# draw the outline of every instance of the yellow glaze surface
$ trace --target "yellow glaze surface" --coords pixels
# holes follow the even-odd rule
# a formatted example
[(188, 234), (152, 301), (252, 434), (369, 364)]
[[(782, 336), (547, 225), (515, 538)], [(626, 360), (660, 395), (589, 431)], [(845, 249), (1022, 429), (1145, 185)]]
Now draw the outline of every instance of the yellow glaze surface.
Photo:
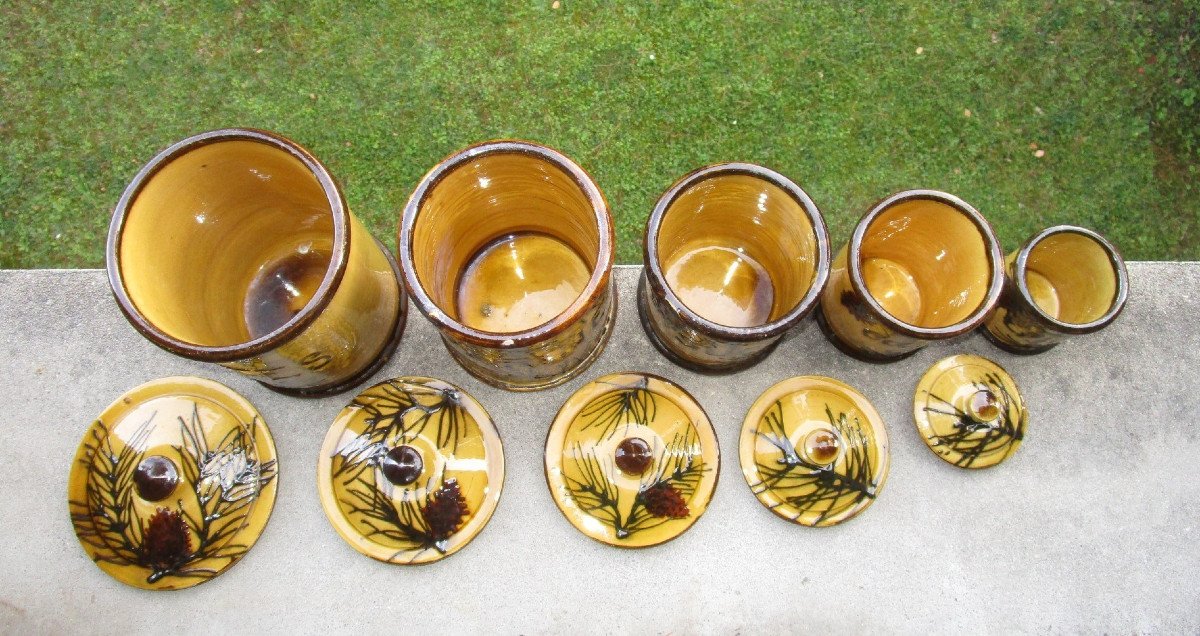
[[(332, 181), (323, 185), (313, 168), (283, 147), (304, 151), (277, 137), (239, 138), (232, 136), (181, 150), (146, 177), (128, 205), (119, 233), (115, 261), (110, 259), (131, 305), (125, 311), (139, 315), (152, 339), (180, 355), (218, 362), (279, 389), (319, 391), (354, 379), (384, 355), (402, 325), (405, 304), (393, 262), (352, 214), (345, 211)], [(270, 338), (276, 342), (264, 349), (257, 344)], [(302, 330), (291, 327), (306, 320)]]
[(1063, 322), (1073, 324), (1084, 324), (1097, 320), (1109, 311), (1116, 297), (1117, 274), (1107, 253), (1101, 245), (1086, 235), (1070, 233), (1052, 234), (1041, 241), (1030, 251), (1025, 270), (1026, 284), (1034, 300), (1046, 314)]
[(69, 508), (76, 535), (88, 556), (105, 572), (127, 585), (152, 590), (182, 589), (202, 583), (224, 572), (246, 554), (262, 533), (273, 509), (276, 493), (276, 452), (270, 432), (260, 415), (246, 399), (219, 383), (192, 377), (170, 377), (148, 382), (126, 393), (104, 411), (86, 432), (72, 464), (68, 482)]
[[(870, 211), (859, 224), (862, 232), (855, 259), (855, 237), (836, 254), (822, 299), (822, 310), (825, 324), (842, 346), (866, 358), (895, 359), (919, 349), (929, 340), (955, 336), (981, 318), (995, 303), (993, 281), (999, 283), (1000, 262), (994, 262), (990, 253), (995, 243), (991, 233), (975, 223), (966, 210), (931, 196), (958, 200), (941, 193), (929, 193), (912, 198), (901, 198), (883, 208), (872, 219)], [(862, 289), (853, 283), (856, 269), (861, 278)]]
[[(1007, 275), (1004, 294), (997, 310), (986, 323), (988, 334), (1000, 345), (1012, 351), (1032, 353), (1054, 346), (1066, 335), (1091, 331), (1101, 328), (1113, 319), (1124, 303), (1123, 264), (1113, 248), (1102, 243), (1102, 239), (1081, 228), (1062, 226), (1046, 230), (1032, 238), (1020, 249), (1010, 254), (1006, 260)], [(1022, 265), (1020, 255), (1028, 252)]]
[[(621, 547), (646, 547), (666, 542), (687, 530), (704, 513), (715, 488), (719, 471), (719, 454), (715, 432), (703, 409), (681, 388), (659, 377), (628, 373), (604, 376), (583, 386), (561, 407), (548, 434), (545, 452), (545, 469), (550, 491), (559, 509), (580, 532), (600, 542)], [(630, 445), (648, 450), (636, 470), (630, 470), (622, 455)]]
[(813, 284), (818, 263), (816, 230), (801, 204), (780, 187), (760, 177), (744, 174), (718, 174), (693, 184), (679, 194), (664, 212), (658, 234), (658, 252), (668, 285), (688, 308), (710, 321), (730, 327), (753, 327), (781, 318), (799, 304)]
[(938, 201), (918, 199), (895, 204), (876, 217), (868, 226), (861, 245), (861, 266), (868, 291), (884, 309), (901, 322), (925, 328), (947, 327), (964, 320), (977, 310), (987, 293), (993, 272), (982, 231), (959, 209)]
[(550, 236), (530, 233), (521, 233), (504, 236), (481, 249), (466, 266), (458, 286), (458, 319), (471, 328), (494, 333), (519, 332), (539, 326), (556, 317), (571, 306), (584, 290), (591, 274), (588, 264), (566, 244)]
[(762, 504), (782, 518), (807, 526), (827, 526), (840, 523), (860, 513), (873, 503), (886, 481), (889, 465), (888, 437), (882, 419), (868, 400), (855, 389), (834, 379), (818, 376), (801, 376), (784, 380), (767, 389), (752, 405), (745, 418), (740, 437), (739, 458), (745, 479)]
[(406, 206), (399, 234), (401, 263), (418, 308), (438, 326), (448, 350), (467, 371), (489, 383), (510, 390), (539, 390), (560, 384), (581, 372), (599, 355), (609, 335), (615, 312), (610, 278), (613, 255), (613, 231), (607, 205), (598, 189), (578, 166), (556, 151), (529, 142), (499, 141), (475, 145), (451, 156), (428, 173)]
[(985, 468), (1001, 463), (1016, 451), (1024, 437), (1028, 414), (1014, 380), (1004, 369), (991, 360), (976, 355), (960, 354), (942, 359), (930, 367), (918, 382), (914, 398), (914, 419), (918, 432), (932, 451), (947, 462), (963, 468)]
[(407, 565), (436, 562), (464, 548), (489, 522), (501, 496), (505, 467), (502, 444), (494, 423), (482, 406), (463, 390), (442, 380), (420, 377), (399, 377), (378, 384), (360, 393), (335, 419), (325, 438), (317, 464), (317, 487), (325, 514), (340, 536), (358, 552), (384, 562)]

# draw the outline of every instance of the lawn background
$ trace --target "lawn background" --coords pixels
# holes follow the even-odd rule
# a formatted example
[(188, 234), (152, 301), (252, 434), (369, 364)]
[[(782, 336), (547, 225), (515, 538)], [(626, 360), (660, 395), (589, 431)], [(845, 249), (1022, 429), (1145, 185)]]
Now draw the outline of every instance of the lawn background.
[(430, 4), (211, 2), (28, 3), (18, 0), (0, 7), (0, 267), (100, 267), (110, 209), (136, 170), (160, 149), (194, 132), (226, 126), (264, 127), (291, 137), (319, 156), (342, 183), (350, 206), (378, 237), (394, 247), (397, 214), (422, 174), (447, 154), (473, 142), (502, 137), (528, 138), (561, 149), (591, 173), (606, 194), (616, 220), (620, 262), (639, 263), (642, 226), (657, 196), (682, 174), (708, 163), (735, 160), (762, 163), (794, 179), (817, 201), (839, 246), (871, 202), (901, 188), (924, 187), (948, 190), (975, 205), (993, 222), (1007, 252), (1041, 227), (1062, 222), (1086, 225), (1106, 234), (1132, 259), (1200, 259), (1200, 176), (1198, 0), (1161, 3), (984, 1), (967, 3), (890, 2), (738, 3), (441, 2)]

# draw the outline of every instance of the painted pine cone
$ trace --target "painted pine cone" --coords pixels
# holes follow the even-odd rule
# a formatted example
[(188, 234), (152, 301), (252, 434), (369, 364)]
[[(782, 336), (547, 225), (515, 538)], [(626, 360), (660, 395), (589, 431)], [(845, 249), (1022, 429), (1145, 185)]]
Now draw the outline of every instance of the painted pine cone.
[(686, 502), (678, 490), (668, 482), (660, 482), (641, 492), (647, 510), (653, 515), (658, 517), (679, 518), (685, 518), (690, 514)]
[(430, 536), (435, 540), (439, 541), (447, 539), (458, 530), (462, 522), (470, 513), (466, 502), (455, 479), (450, 479), (432, 495), (428, 502), (422, 509), (422, 514), (429, 528)]

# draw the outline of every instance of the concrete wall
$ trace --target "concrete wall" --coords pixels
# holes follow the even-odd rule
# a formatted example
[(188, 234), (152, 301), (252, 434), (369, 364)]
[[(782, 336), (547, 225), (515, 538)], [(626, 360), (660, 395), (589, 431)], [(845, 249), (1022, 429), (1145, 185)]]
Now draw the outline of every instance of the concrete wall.
[[(1200, 629), (1200, 462), (1200, 264), (1135, 263), (1130, 266), (1132, 292), (1126, 312), (1111, 328), (1034, 357), (1010, 357), (976, 335), (953, 344), (932, 346), (903, 362), (878, 367), (846, 358), (827, 343), (813, 323), (751, 371), (729, 376), (700, 376), (671, 365), (649, 345), (638, 323), (633, 297), (638, 268), (619, 268), (619, 327), (605, 354), (584, 376), (552, 391), (510, 394), (484, 386), (452, 363), (429, 324), (414, 312), (396, 356), (377, 377), (408, 374), (440, 376), (467, 389), (491, 412), (502, 432), (509, 467), (502, 500), (489, 526), (461, 554), (420, 569), (389, 566), (361, 556), (340, 540), (322, 514), (315, 487), (316, 456), (327, 427), (351, 395), (312, 401), (283, 397), (229, 371), (172, 357), (140, 338), (117, 311), (101, 271), (0, 271), (0, 434), (0, 630), (168, 633), (355, 630), (548, 632), (873, 631), (1195, 632)], [(151, 593), (120, 585), (92, 565), (74, 538), (64, 497), (70, 460), (89, 422), (122, 392), (147, 380), (173, 374), (195, 374), (228, 384), (256, 403), (274, 432), (280, 459), (279, 499), (264, 536), (243, 562), (209, 583), (181, 592)], [(724, 461), (712, 506), (688, 533), (664, 546), (627, 552), (595, 543), (574, 530), (553, 505), (543, 477), (542, 454), (547, 426), (568, 394), (593, 377), (624, 369), (667, 375), (697, 397), (716, 425)], [(891, 476), (873, 508), (842, 526), (812, 530), (785, 523), (763, 508), (749, 491), (737, 467), (737, 432), (746, 409), (760, 392), (781, 378), (803, 374), (831, 375), (864, 390), (887, 422), (892, 446)], [(969, 473), (948, 465), (925, 448), (912, 423), (912, 392), (925, 367), (943, 356), (962, 351), (982, 354), (1007, 367), (1022, 388), (1032, 416), (1024, 445), (1008, 462), (994, 469)]]

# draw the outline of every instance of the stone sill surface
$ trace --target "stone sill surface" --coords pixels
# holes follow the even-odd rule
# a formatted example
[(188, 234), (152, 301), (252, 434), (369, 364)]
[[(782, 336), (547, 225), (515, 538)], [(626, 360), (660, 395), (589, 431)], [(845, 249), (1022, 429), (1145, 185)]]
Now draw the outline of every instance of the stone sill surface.
[[(1032, 358), (1007, 355), (978, 336), (928, 347), (908, 360), (884, 366), (861, 363), (834, 350), (811, 321), (764, 362), (745, 372), (722, 376), (697, 375), (670, 364), (653, 349), (641, 331), (633, 298), (639, 267), (620, 267), (615, 275), (620, 294), (617, 330), (602, 358), (581, 377), (553, 390), (530, 394), (505, 393), (480, 383), (452, 362), (429, 324), (415, 312), (395, 357), (375, 378), (429, 374), (463, 386), (491, 412), (503, 436), (508, 467), (502, 500), (489, 526), (462, 553), (418, 569), (386, 565), (361, 556), (340, 540), (321, 512), (315, 485), (316, 454), (330, 422), (354, 393), (314, 401), (283, 397), (229, 371), (171, 356), (138, 336), (117, 311), (102, 271), (0, 271), (0, 377), (5, 378), (0, 420), (0, 631), (178, 633), (371, 631), (543, 633), (748, 631), (1195, 632), (1200, 629), (1200, 506), (1195, 495), (1200, 484), (1200, 263), (1130, 263), (1131, 293), (1126, 312), (1112, 327)], [(279, 453), (280, 479), (275, 513), (257, 546), (225, 575), (188, 591), (151, 593), (120, 585), (92, 565), (74, 538), (65, 503), (66, 481), (74, 451), (91, 420), (122, 392), (152, 378), (182, 374), (204, 376), (231, 386), (255, 403), (272, 429)], [(710, 509), (687, 534), (660, 547), (628, 552), (598, 544), (574, 530), (555, 508), (544, 481), (542, 455), (547, 426), (570, 392), (603, 373), (644, 370), (671, 378), (698, 398), (716, 426), (722, 452), (721, 477)], [(747, 488), (737, 463), (737, 436), (744, 412), (760, 392), (785, 377), (808, 374), (831, 375), (861, 389), (887, 422), (892, 448), (891, 474), (874, 507), (840, 527), (811, 529), (790, 525), (763, 508)], [(974, 472), (953, 468), (927, 450), (912, 424), (912, 394), (918, 378), (933, 361), (959, 351), (990, 356), (1013, 373), (1032, 414), (1025, 444), (1000, 467)]]

